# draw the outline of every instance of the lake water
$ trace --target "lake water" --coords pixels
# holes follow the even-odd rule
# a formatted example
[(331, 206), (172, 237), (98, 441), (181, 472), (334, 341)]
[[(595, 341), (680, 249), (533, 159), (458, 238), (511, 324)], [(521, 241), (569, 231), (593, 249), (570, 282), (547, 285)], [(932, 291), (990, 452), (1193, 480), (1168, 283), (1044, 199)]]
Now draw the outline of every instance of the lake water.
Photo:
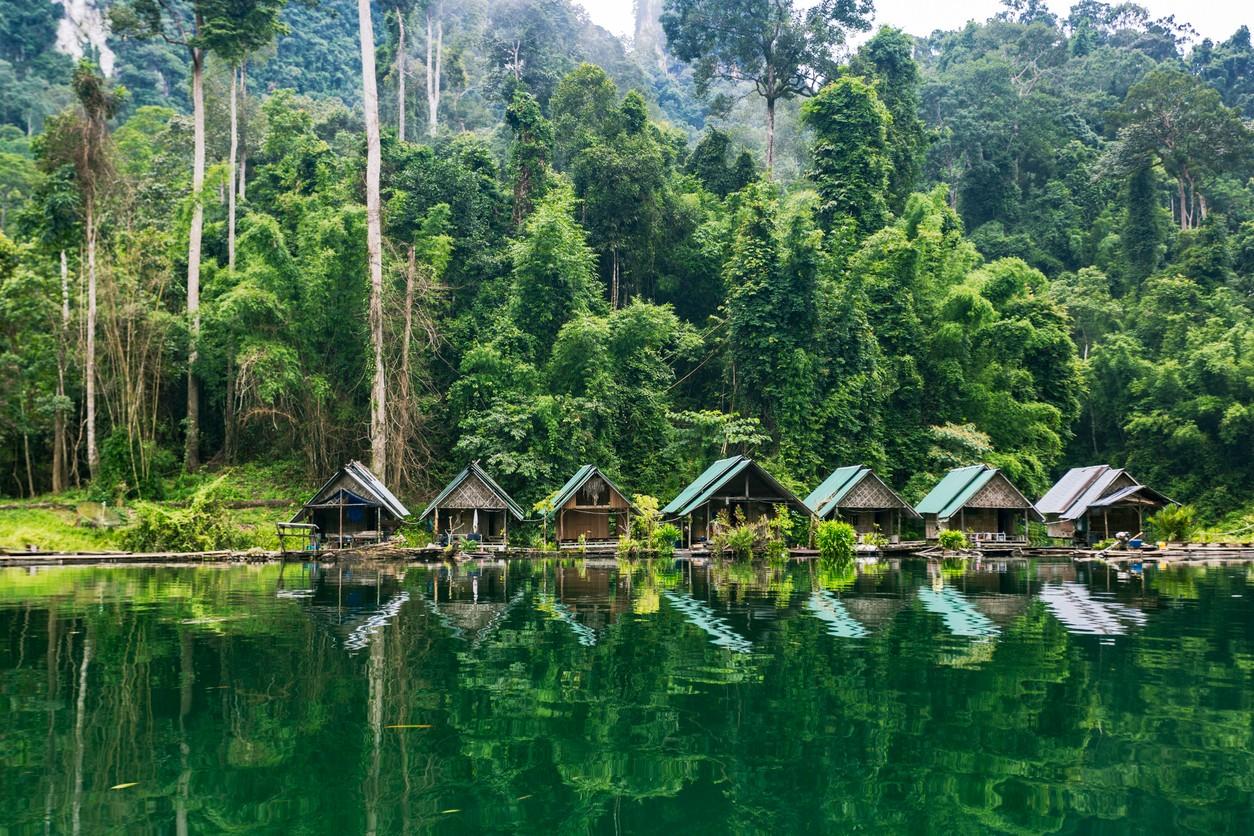
[(1243, 567), (1149, 572), (1145, 576), (1012, 561), (950, 571), (922, 562), (897, 563), (846, 574), (793, 567), (583, 564), (569, 561), (472, 567), (323, 570), (297, 564), (216, 568), (77, 568), (0, 571), (0, 833), (220, 833), (329, 834), (439, 832), (625, 833), (984, 832), (1250, 832), (1254, 825), (1254, 576)]

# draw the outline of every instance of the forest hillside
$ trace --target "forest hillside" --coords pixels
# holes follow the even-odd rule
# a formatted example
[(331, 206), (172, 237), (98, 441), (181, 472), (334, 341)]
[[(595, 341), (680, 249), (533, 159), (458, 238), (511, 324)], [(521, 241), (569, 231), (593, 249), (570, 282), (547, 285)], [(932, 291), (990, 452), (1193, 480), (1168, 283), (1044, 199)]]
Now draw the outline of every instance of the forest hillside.
[[(871, 2), (640, 0), (635, 37), (624, 43), (566, 0), (375, 0), (370, 12), (374, 72), (364, 89), (358, 3), (267, 0), (0, 0), (0, 496), (27, 497), (79, 487), (100, 498), (159, 497), (180, 470), (294, 461), (310, 481), (352, 457), (370, 461), (415, 509), (474, 458), (528, 509), (590, 462), (633, 492), (669, 497), (719, 455), (749, 453), (804, 495), (837, 465), (865, 462), (916, 501), (945, 469), (978, 461), (997, 465), (1035, 498), (1068, 466), (1111, 463), (1216, 521), (1254, 498), (1254, 53), (1247, 27), (1222, 42), (1198, 39), (1182, 20), (1156, 19), (1138, 6), (1081, 0), (1062, 18), (1036, 0), (1011, 0), (996, 18), (921, 38), (869, 26)], [(372, 85), (379, 101), (378, 253), (373, 244), (369, 145), (362, 115)]]

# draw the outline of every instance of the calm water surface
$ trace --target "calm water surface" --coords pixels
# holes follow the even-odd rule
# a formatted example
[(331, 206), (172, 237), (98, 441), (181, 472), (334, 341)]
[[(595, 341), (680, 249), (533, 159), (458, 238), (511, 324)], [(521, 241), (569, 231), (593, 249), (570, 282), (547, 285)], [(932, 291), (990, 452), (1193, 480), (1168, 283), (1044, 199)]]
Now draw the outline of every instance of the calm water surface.
[(950, 573), (913, 561), (841, 575), (800, 567), (520, 563), (473, 568), (324, 570), (298, 565), (224, 568), (68, 568), (0, 571), (0, 833), (405, 833), (421, 831), (574, 833), (905, 832), (1250, 832), (1254, 825), (1254, 575), (1232, 567), (1123, 576), (1047, 564), (988, 564)]

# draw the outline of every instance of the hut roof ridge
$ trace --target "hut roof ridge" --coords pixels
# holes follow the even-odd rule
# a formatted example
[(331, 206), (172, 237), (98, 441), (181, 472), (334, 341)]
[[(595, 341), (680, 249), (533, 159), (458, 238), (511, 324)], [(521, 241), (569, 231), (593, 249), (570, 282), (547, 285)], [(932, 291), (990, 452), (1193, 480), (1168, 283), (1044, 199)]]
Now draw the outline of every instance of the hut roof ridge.
[(627, 500), (629, 506), (634, 510), (638, 510), (635, 505), (619, 487), (595, 465), (585, 464), (569, 479), (557, 493), (552, 503), (552, 510), (548, 512), (550, 516), (570, 499), (585, 483), (595, 475), (599, 475), (611, 489)]
[(471, 462), (448, 483), (444, 488), (426, 507), (419, 519), (424, 519), (428, 516), (459, 486), (472, 475), (479, 479), (494, 494), (505, 503), (507, 509), (517, 520), (522, 521), (525, 517), (525, 513), (519, 505), (482, 469), (477, 460)]

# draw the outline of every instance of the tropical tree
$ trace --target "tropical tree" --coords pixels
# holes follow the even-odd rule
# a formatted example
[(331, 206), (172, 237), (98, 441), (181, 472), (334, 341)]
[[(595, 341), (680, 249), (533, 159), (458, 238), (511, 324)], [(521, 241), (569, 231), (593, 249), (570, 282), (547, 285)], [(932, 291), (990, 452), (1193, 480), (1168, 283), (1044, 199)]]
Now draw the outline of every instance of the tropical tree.
[(122, 103), (126, 91), (112, 88), (88, 61), (83, 61), (74, 69), (73, 84), (78, 103), (77, 108), (56, 119), (45, 133), (40, 153), (41, 163), (50, 174), (66, 164), (71, 167), (81, 200), (87, 267), (87, 301), (84, 358), (85, 402), (87, 433), (87, 454), (90, 473), (95, 478), (100, 462), (96, 424), (96, 351), (98, 272), (97, 266), (98, 226), (102, 195), (113, 172), (110, 137), (108, 124)]
[(381, 165), (381, 144), (374, 54), (375, 49), (370, 0), (358, 0), (358, 14), (362, 77), (363, 105), (367, 145), (366, 189), (368, 262), (370, 278), (369, 315), (370, 341), (373, 357), (370, 416), (371, 468), (377, 474), (386, 474), (387, 438), (387, 390), (383, 354), (383, 321), (382, 228), (380, 187)]
[(764, 101), (766, 110), (766, 169), (771, 172), (774, 159), (776, 107), (780, 100), (815, 94), (837, 70), (835, 49), (844, 43), (849, 32), (870, 28), (871, 0), (823, 0), (807, 7), (796, 0), (666, 0), (661, 19), (671, 53), (694, 66), (699, 89), (706, 90), (715, 79), (735, 84), (748, 83)]
[(287, 26), (280, 21), (279, 16), (286, 0), (203, 0), (204, 13), (201, 37), (207, 49), (227, 62), (231, 71), (230, 94), (230, 148), (228, 166), (228, 234), (227, 239), (228, 267), (235, 267), (237, 169), (239, 153), (238, 88), (244, 62), (249, 54), (271, 42), (275, 36), (287, 32)]
[(205, 132), (204, 67), (206, 50), (203, 38), (208, 0), (194, 0), (177, 4), (161, 0), (124, 0), (110, 9), (110, 19), (115, 33), (125, 38), (158, 39), (187, 50), (191, 67), (191, 94), (193, 115), (192, 212), (188, 239), (186, 309), (189, 322), (189, 338), (187, 372), (187, 403), (185, 433), (184, 466), (189, 472), (199, 467), (200, 404), (197, 365), (200, 328), (200, 291), (204, 214), (203, 192), (205, 176)]

